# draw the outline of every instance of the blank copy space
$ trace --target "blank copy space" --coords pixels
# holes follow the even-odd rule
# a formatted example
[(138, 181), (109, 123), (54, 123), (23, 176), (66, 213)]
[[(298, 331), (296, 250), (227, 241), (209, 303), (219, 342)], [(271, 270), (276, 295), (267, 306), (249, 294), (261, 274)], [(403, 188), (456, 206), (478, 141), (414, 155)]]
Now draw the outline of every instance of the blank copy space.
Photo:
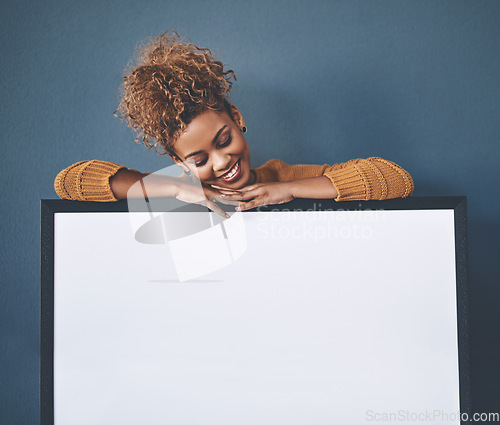
[(55, 221), (55, 309), (54, 388), (56, 425), (133, 424), (212, 425), (297, 425), (358, 424), (367, 421), (369, 413), (442, 411), (451, 414), (459, 412), (459, 397), (454, 230), (453, 210), (341, 211), (243, 213), (247, 245), (244, 255), (224, 268), (191, 281), (179, 282), (168, 245), (143, 245), (135, 241), (128, 213), (57, 213)]

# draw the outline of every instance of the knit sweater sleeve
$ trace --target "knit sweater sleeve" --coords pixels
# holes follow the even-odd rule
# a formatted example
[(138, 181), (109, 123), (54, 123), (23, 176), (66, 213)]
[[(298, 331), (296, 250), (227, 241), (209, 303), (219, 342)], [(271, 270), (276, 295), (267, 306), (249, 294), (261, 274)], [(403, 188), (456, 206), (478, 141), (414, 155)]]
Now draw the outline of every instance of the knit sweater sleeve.
[(390, 161), (385, 160), (379, 157), (372, 157), (365, 159), (354, 159), (344, 163), (338, 163), (331, 166), (326, 164), (322, 165), (289, 165), (279, 160), (274, 159), (267, 162), (262, 166), (254, 170), (256, 177), (256, 183), (276, 181), (289, 181), (306, 178), (323, 176), (328, 177), (339, 194), (334, 201), (361, 200), (380, 200), (411, 196), (414, 186), (412, 178), (408, 172), (398, 165)]
[(121, 169), (127, 167), (110, 162), (97, 160), (91, 160), (89, 161), (80, 161), (59, 172), (54, 181), (54, 187), (58, 196), (62, 199), (85, 201), (108, 202), (113, 202), (117, 200), (112, 191), (110, 186), (109, 179)]
[(414, 189), (413, 179), (409, 173), (401, 167), (393, 162), (377, 157), (372, 157), (365, 159), (356, 159), (327, 168), (322, 174), (329, 178), (339, 194), (335, 201), (360, 200), (379, 200), (410, 197)]

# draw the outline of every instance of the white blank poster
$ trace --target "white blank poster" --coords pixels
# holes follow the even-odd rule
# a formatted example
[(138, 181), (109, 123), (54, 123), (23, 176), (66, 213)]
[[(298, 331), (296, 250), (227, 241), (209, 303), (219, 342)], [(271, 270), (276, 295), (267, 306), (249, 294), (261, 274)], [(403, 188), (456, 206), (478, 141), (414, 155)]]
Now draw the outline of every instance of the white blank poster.
[[(400, 422), (403, 414), (414, 423), (429, 423), (429, 414), (442, 416), (435, 423), (458, 423), (459, 395), (454, 228), (454, 210), (253, 212), (235, 213), (223, 226), (210, 229), (215, 236), (193, 239), (193, 254), (181, 246), (182, 238), (162, 245), (147, 245), (135, 241), (129, 213), (55, 213), (54, 384), (54, 413), (56, 425), (201, 425), (320, 425)], [(189, 255), (210, 259), (216, 269), (192, 279), (180, 279), (180, 267), (189, 266)], [(168, 212), (163, 219), (168, 221), (172, 214), (209, 214), (197, 212)]]

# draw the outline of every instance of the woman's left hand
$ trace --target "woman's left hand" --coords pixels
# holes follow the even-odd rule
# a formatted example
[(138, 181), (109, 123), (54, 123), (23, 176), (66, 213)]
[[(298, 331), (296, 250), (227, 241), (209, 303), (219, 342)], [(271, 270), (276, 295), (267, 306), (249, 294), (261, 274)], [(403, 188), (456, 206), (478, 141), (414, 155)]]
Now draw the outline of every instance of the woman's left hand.
[(212, 185), (212, 187), (218, 189), (224, 198), (234, 200), (240, 202), (236, 210), (241, 211), (247, 210), (261, 206), (273, 204), (280, 204), (292, 201), (295, 198), (292, 192), (292, 187), (291, 182), (271, 182), (269, 183), (260, 183), (247, 186), (237, 190), (232, 190), (228, 188), (223, 188), (219, 186)]

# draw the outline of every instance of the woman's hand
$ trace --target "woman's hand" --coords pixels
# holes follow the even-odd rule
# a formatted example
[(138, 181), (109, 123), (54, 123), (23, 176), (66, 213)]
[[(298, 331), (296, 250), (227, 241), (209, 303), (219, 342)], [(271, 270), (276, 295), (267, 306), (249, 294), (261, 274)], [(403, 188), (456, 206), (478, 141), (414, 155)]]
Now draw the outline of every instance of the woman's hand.
[(271, 182), (269, 183), (262, 183), (250, 185), (237, 190), (233, 190), (212, 185), (211, 187), (218, 190), (220, 198), (226, 200), (237, 201), (238, 205), (235, 210), (242, 211), (265, 205), (286, 203), (292, 201), (295, 197), (293, 193), (293, 182)]
[(222, 196), (222, 192), (209, 186), (204, 185), (204, 186), (195, 185), (187, 183), (178, 183), (176, 186), (175, 198), (184, 202), (203, 205), (222, 216), (229, 219), (229, 215), (220, 208), (215, 202), (219, 202), (230, 205), (238, 205), (238, 201), (233, 201)]
[(203, 205), (222, 216), (229, 219), (229, 215), (222, 210), (215, 202), (219, 202), (231, 205), (238, 205), (238, 202), (223, 198), (221, 192), (205, 184), (193, 184), (181, 178), (158, 174), (142, 173), (136, 170), (122, 169), (109, 179), (111, 189), (114, 195), (117, 199), (138, 198), (173, 197), (187, 203), (193, 203)]

